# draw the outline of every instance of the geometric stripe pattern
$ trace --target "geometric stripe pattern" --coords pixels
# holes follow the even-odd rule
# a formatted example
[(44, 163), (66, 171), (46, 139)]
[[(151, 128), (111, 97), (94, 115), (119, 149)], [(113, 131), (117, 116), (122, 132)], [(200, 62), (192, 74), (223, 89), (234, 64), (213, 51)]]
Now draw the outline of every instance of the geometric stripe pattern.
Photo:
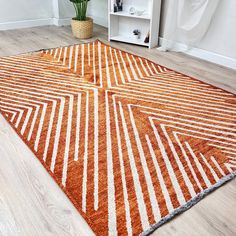
[(227, 92), (156, 64), (148, 60), (108, 46), (98, 41), (92, 43), (62, 47), (25, 55), (0, 58), (0, 110), (2, 114), (37, 157), (80, 212), (97, 235), (138, 235), (171, 214), (177, 209), (193, 199), (199, 194), (215, 185), (224, 177), (236, 171), (236, 96)]

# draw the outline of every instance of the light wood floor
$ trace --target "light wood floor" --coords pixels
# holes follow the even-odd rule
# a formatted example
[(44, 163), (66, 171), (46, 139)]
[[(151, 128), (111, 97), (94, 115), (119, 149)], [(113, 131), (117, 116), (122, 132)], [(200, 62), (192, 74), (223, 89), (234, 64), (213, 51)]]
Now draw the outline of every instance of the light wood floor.
[[(51, 235), (62, 236), (70, 235), (81, 236), (85, 236), (93, 235), (92, 231), (77, 211), (34, 156), (1, 116), (0, 118), (0, 235), (13, 236), (47, 236)], [(181, 236), (185, 235), (198, 236), (224, 235), (227, 236), (236, 235), (236, 178), (211, 194), (191, 209), (174, 219), (157, 230), (153, 235), (158, 236)], [(150, 50), (145, 48), (118, 43), (111, 43), (113, 45), (148, 58), (158, 63), (232, 92), (236, 93), (236, 71), (232, 70), (178, 53), (172, 53), (160, 52), (155, 49)], [(13, 55), (41, 49), (73, 44), (80, 42), (72, 37), (70, 27), (62, 27), (48, 26), (35, 28), (10, 31), (0, 32), (0, 56)], [(107, 39), (107, 29), (96, 25), (94, 34), (94, 38)]]

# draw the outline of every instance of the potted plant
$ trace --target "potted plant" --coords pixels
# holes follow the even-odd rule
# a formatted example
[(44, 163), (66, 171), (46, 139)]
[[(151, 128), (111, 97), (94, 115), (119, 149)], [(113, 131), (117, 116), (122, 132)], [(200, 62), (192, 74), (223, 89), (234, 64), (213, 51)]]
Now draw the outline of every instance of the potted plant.
[(92, 37), (93, 29), (93, 19), (86, 16), (88, 3), (89, 0), (69, 0), (73, 5), (75, 9), (76, 17), (72, 18), (71, 23), (73, 35), (77, 38), (82, 39), (90, 38)]
[(141, 33), (138, 29), (134, 29), (136, 30), (133, 30), (133, 33), (136, 39), (140, 39)]

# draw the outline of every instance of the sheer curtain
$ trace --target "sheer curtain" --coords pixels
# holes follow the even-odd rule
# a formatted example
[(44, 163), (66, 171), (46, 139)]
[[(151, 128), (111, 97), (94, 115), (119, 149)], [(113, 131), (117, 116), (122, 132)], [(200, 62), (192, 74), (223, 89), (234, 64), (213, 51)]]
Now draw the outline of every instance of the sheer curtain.
[[(180, 51), (187, 50), (192, 47), (203, 38), (209, 27), (210, 23), (219, 3), (219, 0), (169, 0), (167, 12), (166, 21), (164, 28), (163, 36), (164, 40), (163, 39), (162, 46), (158, 49), (165, 51), (169, 50)], [(178, 47), (175, 42), (180, 42), (188, 46), (184, 49)]]

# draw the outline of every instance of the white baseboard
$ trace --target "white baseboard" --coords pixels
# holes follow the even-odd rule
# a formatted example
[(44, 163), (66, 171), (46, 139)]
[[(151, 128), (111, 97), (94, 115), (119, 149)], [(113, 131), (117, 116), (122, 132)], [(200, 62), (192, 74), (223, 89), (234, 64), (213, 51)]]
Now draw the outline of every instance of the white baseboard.
[[(71, 19), (72, 18), (65, 18), (61, 19), (55, 18), (53, 20), (53, 24), (57, 26), (59, 26), (70, 25)], [(101, 17), (97, 17), (91, 16), (89, 17), (93, 18), (95, 24), (101, 25), (102, 26), (107, 27), (108, 25), (107, 21), (103, 18)]]
[(95, 24), (97, 24), (107, 28), (108, 27), (108, 23), (107, 18), (101, 17), (96, 17), (98, 16), (94, 17), (96, 16), (91, 16), (93, 19)]
[[(35, 27), (39, 26), (52, 25), (61, 26), (70, 25), (71, 19), (72, 18), (65, 18), (61, 19), (55, 18), (49, 18), (45, 19), (39, 19), (29, 20), (19, 21), (15, 21), (0, 23), (0, 31), (3, 30), (9, 30), (23, 28)], [(104, 18), (90, 16), (94, 19), (94, 23), (102, 26), (107, 27), (107, 22)]]
[[(232, 69), (236, 70), (236, 59), (224, 56), (216, 53), (198, 48), (194, 48), (188, 49), (188, 46), (182, 43), (175, 42), (174, 45), (175, 50), (178, 51), (183, 51), (183, 53), (211, 62), (227, 67)], [(165, 39), (160, 37), (159, 40), (160, 46), (161, 46)]]
[(72, 18), (62, 18), (64, 19), (53, 18), (53, 25), (59, 26), (63, 26), (70, 25), (71, 19)]
[(20, 28), (25, 28), (41, 26), (47, 25), (51, 25), (53, 24), (53, 20), (52, 18), (49, 18), (45, 19), (39, 19), (29, 20), (19, 21), (15, 21), (0, 23), (0, 30), (8, 30)]

